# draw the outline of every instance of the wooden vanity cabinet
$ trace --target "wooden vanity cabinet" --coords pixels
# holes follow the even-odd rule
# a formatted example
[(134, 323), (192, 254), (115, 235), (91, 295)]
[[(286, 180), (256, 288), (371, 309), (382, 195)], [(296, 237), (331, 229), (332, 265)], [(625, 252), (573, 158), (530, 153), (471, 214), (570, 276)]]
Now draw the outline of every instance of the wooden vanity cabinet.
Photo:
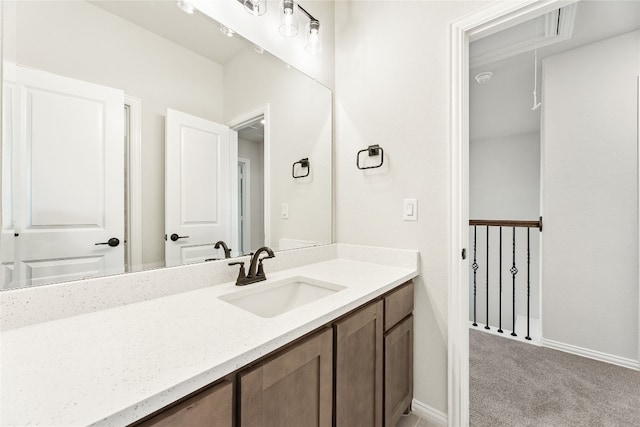
[(333, 337), (332, 330), (327, 328), (281, 352), (257, 366), (241, 371), (238, 375), (239, 396), (238, 427), (298, 427), (307, 426), (332, 427), (333, 361)]
[(335, 351), (335, 405), (336, 427), (363, 426), (381, 427), (383, 420), (383, 318), (384, 308), (383, 301), (378, 301), (356, 311), (334, 324), (336, 346)]
[(413, 318), (412, 314), (414, 303), (414, 283), (410, 282), (384, 296), (385, 314), (384, 355), (384, 427), (395, 427), (404, 412), (410, 407), (413, 396)]
[(233, 427), (233, 384), (229, 381), (223, 381), (179, 402), (167, 409), (139, 423), (134, 424), (137, 427), (172, 427), (179, 426), (202, 427)]
[(225, 380), (185, 398), (161, 411), (133, 424), (137, 427), (167, 427), (171, 426), (208, 427), (395, 427), (402, 414), (410, 407), (413, 394), (413, 282), (408, 282), (291, 344), (276, 351), (228, 376)]

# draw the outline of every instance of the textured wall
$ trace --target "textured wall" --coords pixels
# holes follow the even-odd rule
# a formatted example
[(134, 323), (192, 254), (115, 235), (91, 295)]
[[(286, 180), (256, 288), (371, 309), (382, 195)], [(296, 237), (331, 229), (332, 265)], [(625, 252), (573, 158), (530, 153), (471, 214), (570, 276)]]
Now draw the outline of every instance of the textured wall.
[[(335, 143), (336, 181), (336, 229), (338, 242), (420, 250), (420, 276), (416, 281), (414, 398), (443, 412), (447, 411), (447, 357), (448, 217), (449, 65), (448, 22), (487, 4), (483, 2), (340, 1), (336, 3), (336, 139)], [(355, 163), (356, 152), (372, 144), (380, 144), (385, 151), (385, 164), (382, 168), (365, 171), (357, 170)], [(419, 198), (419, 221), (407, 222), (402, 220), (402, 199)]]

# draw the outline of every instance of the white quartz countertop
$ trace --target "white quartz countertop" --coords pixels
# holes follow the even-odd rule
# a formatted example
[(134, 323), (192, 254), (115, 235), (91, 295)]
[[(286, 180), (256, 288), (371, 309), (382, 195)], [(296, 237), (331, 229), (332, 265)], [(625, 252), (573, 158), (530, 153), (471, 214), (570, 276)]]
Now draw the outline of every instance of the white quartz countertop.
[(321, 326), (416, 276), (418, 270), (343, 259), (331, 260), (270, 273), (266, 262), (268, 281), (249, 285), (256, 287), (295, 275), (345, 286), (343, 290), (273, 318), (262, 318), (220, 300), (219, 296), (248, 288), (238, 288), (231, 282), (150, 300), (9, 330), (1, 333), (0, 424), (4, 426), (43, 425), (50, 426), (127, 425), (220, 378)]

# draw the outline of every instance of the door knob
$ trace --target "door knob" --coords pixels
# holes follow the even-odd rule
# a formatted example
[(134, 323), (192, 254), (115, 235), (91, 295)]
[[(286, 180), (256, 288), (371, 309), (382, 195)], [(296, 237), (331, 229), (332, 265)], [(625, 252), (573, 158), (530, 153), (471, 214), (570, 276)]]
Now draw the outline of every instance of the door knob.
[(190, 236), (179, 236), (179, 235), (175, 233), (170, 236), (170, 240), (175, 242), (176, 241), (180, 239), (190, 238), (188, 237)]
[(95, 243), (96, 247), (98, 245), (107, 245), (111, 247), (116, 247), (120, 244), (120, 240), (117, 238), (110, 238), (107, 242), (97, 243)]

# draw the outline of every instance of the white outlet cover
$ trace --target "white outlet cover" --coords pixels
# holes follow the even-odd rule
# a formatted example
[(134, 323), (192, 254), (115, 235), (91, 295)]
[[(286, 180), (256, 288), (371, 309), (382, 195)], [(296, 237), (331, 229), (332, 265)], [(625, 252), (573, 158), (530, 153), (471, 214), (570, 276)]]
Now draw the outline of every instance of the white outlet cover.
[(289, 217), (289, 208), (288, 203), (282, 203), (281, 208), (281, 218), (284, 219), (288, 219)]

